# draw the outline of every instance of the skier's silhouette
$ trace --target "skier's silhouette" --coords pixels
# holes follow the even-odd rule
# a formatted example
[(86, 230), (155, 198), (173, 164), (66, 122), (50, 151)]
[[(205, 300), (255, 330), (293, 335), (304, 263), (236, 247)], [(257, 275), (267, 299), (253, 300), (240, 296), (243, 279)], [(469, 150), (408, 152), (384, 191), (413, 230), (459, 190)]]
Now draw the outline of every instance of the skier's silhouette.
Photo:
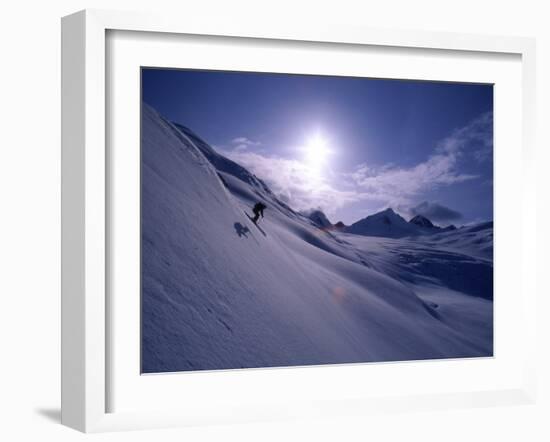
[(263, 212), (267, 207), (267, 206), (261, 202), (257, 202), (253, 208), (254, 218), (251, 220), (256, 224), (261, 214), (262, 219), (264, 216)]

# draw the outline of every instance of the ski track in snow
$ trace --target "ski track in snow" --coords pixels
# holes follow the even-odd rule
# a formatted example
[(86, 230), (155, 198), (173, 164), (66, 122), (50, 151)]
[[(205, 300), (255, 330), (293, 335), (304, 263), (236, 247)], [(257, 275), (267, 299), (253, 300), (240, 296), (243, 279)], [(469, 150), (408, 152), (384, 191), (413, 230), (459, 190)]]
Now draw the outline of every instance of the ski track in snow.
[[(421, 236), (394, 238), (325, 231), (278, 200), (265, 183), (237, 164), (221, 156), (187, 128), (169, 122), (144, 104), (142, 119), (142, 366), (144, 373), (222, 369), (490, 356), (493, 352), (493, 303), (492, 224)], [(266, 202), (265, 218), (256, 227), (246, 214), (258, 199)]]

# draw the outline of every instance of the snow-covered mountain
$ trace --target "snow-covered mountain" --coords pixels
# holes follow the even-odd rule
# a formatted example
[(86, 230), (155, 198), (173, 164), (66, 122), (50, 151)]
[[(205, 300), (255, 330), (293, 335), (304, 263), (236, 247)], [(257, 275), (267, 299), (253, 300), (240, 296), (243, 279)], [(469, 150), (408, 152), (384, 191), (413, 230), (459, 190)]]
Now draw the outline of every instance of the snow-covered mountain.
[(452, 224), (450, 225), (449, 225), (443, 228), (441, 228), (441, 231), (453, 231), (457, 229), (458, 228), (454, 225)]
[[(279, 200), (264, 182), (236, 163), (219, 154), (189, 129), (169, 122), (145, 104), (142, 113), (142, 282), (142, 368), (145, 373), (157, 372), (441, 358), (492, 356), (492, 259), (489, 255), (489, 230), (463, 232), (475, 235), (467, 245), (453, 237), (461, 230), (423, 237), (404, 239), (364, 236), (323, 229)], [(266, 203), (265, 217), (256, 227), (250, 220), (251, 208), (257, 200)], [(392, 230), (403, 237), (401, 218), (391, 210), (386, 212)], [(479, 237), (487, 240), (476, 249)], [(410, 228), (417, 227), (402, 220)]]
[(358, 221), (346, 228), (346, 232), (360, 235), (385, 237), (392, 238), (398, 238), (417, 235), (422, 233), (418, 225), (409, 223), (392, 209), (388, 209), (366, 217)]
[(334, 224), (335, 229), (342, 230), (344, 230), (347, 226), (341, 221), (339, 221)]
[(334, 226), (332, 224), (324, 213), (324, 212), (318, 209), (316, 210), (311, 210), (303, 214), (308, 217), (311, 220), (318, 226), (324, 229), (330, 229)]
[(409, 222), (410, 223), (417, 225), (417, 226), (429, 229), (435, 228), (434, 224), (427, 218), (421, 215), (417, 215), (412, 218)]
[(457, 230), (454, 225), (450, 225), (444, 228), (434, 225), (427, 217), (420, 215), (415, 216), (407, 222), (404, 218), (395, 212), (390, 207), (388, 209), (366, 217), (347, 227), (344, 230), (349, 233), (360, 235), (393, 238), (413, 237), (420, 235), (430, 235)]
[(462, 227), (458, 229), (453, 226), (449, 226), (436, 233), (428, 238), (423, 238), (423, 241), (441, 249), (446, 249), (459, 250), (470, 255), (482, 257), (492, 261), (493, 257), (493, 222), (485, 222), (474, 225)]
[[(260, 200), (271, 201), (271, 208), (276, 208), (290, 215), (297, 215), (291, 208), (276, 197), (264, 182), (246, 169), (233, 161), (219, 154), (210, 146), (188, 128), (178, 123), (170, 123), (179, 130), (175, 133), (183, 143), (190, 143), (203, 154), (208, 162), (213, 166), (224, 185), (228, 186), (232, 180), (237, 179), (248, 185), (246, 192), (252, 192)], [(240, 190), (234, 187), (233, 190), (237, 191)]]

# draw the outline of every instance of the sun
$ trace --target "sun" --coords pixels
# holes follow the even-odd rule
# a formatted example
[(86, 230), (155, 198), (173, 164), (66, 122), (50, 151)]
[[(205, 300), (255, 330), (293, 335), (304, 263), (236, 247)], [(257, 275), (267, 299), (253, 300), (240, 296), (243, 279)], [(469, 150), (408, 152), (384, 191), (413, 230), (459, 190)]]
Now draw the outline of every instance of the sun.
[(329, 157), (332, 152), (329, 146), (328, 140), (319, 134), (315, 134), (307, 140), (307, 142), (304, 147), (305, 163), (311, 168), (316, 171), (320, 171), (327, 162)]

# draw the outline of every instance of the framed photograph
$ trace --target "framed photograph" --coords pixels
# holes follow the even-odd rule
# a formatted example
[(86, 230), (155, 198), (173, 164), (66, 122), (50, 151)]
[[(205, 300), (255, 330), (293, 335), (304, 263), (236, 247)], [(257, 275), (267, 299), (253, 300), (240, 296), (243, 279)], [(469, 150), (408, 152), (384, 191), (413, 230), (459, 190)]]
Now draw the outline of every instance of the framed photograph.
[(525, 264), (535, 245), (534, 231), (526, 227), (533, 216), (535, 186), (530, 173), (534, 135), (534, 43), (531, 39), (319, 26), (301, 28), (263, 23), (182, 23), (168, 17), (103, 11), (85, 11), (63, 18), (62, 351), (62, 422), (85, 432), (368, 413), (522, 403), (535, 400), (534, 341), (536, 302), (533, 267)]

